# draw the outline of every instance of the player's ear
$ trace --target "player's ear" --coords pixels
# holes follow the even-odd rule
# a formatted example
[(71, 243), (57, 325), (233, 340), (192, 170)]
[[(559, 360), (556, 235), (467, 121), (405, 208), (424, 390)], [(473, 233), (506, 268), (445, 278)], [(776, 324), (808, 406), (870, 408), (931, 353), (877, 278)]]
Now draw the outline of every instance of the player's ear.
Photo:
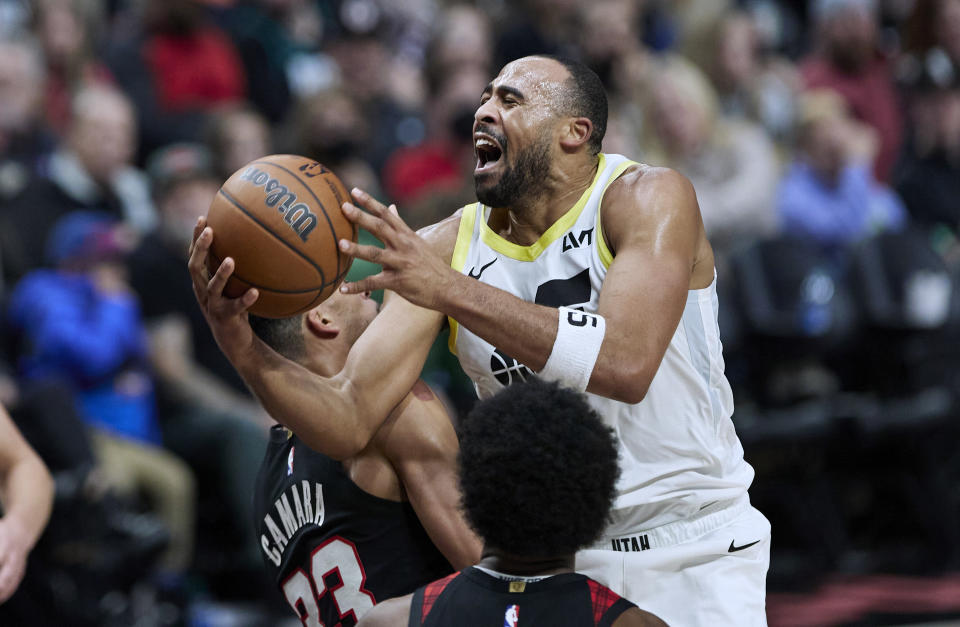
[(306, 315), (306, 326), (309, 332), (320, 339), (328, 340), (336, 338), (340, 332), (340, 328), (329, 314), (330, 313), (315, 308)]
[(590, 139), (593, 131), (593, 125), (589, 118), (583, 117), (577, 117), (573, 118), (569, 118), (561, 130), (560, 144), (565, 150), (573, 152), (578, 149)]

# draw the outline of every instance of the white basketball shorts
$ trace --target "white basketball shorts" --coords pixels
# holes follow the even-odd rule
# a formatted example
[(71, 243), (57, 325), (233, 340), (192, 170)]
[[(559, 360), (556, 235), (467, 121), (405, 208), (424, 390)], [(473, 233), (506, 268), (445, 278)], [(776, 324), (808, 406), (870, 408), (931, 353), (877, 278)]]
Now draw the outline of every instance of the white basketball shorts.
[(655, 614), (671, 626), (688, 627), (762, 627), (767, 625), (765, 606), (766, 576), (769, 565), (771, 530), (769, 521), (744, 498), (732, 503), (711, 505), (694, 517), (628, 536), (606, 537), (591, 547), (576, 553), (576, 570), (593, 578), (644, 609)]

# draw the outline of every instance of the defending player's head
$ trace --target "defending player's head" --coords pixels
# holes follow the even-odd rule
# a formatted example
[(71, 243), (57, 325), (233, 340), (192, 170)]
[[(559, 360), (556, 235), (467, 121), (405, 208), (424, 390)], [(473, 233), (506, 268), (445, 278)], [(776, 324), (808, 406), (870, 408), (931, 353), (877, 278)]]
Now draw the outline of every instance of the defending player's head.
[(309, 311), (293, 317), (274, 319), (250, 315), (250, 322), (255, 334), (269, 346), (283, 356), (325, 376), (331, 376), (342, 368), (350, 348), (378, 313), (379, 304), (367, 294), (347, 295), (335, 291), (330, 297)]
[(619, 473), (616, 442), (613, 431), (603, 423), (581, 394), (535, 378), (508, 387), (494, 396), (479, 402), (464, 421), (460, 435), (460, 465), (462, 497), (467, 520), (483, 539), (487, 550), (495, 549), (511, 555), (527, 557), (551, 557), (571, 554), (594, 541), (604, 528), (615, 494), (615, 486)]
[(557, 57), (538, 55), (519, 59), (507, 64), (485, 90), (475, 115), (474, 136), (477, 164), (474, 174), (477, 199), (491, 207), (522, 206), (527, 199), (538, 196), (556, 158), (579, 153), (594, 157), (600, 150), (607, 123), (607, 98), (599, 77), (582, 63)]

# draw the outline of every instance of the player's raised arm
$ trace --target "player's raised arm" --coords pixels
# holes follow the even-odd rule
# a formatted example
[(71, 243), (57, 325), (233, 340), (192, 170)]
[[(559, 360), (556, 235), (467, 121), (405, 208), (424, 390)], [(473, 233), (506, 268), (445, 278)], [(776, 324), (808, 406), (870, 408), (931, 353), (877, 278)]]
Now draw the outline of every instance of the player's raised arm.
[(459, 570), (478, 562), (481, 556), (482, 542), (465, 522), (461, 508), (457, 474), (457, 454), (459, 449), (456, 433), (443, 405), (426, 384), (419, 380), (412, 391), (410, 399), (393, 421), (386, 423), (377, 436), (383, 451), (395, 469), (407, 493), (407, 497), (432, 541), (455, 569)]
[(681, 319), (689, 290), (708, 287), (714, 279), (714, 262), (712, 250), (705, 236), (694, 189), (686, 178), (671, 169), (645, 167), (627, 173), (608, 189), (602, 208), (604, 231), (614, 257), (600, 292), (598, 312), (606, 320), (606, 332), (598, 359), (590, 380), (589, 391), (607, 396), (620, 397), (629, 402), (639, 402), (646, 394)]
[[(256, 337), (249, 324), (247, 310), (257, 298), (256, 289), (249, 289), (241, 298), (232, 299), (224, 296), (223, 289), (234, 268), (233, 260), (227, 257), (211, 278), (206, 269), (207, 257), (214, 234), (201, 217), (197, 225), (188, 263), (197, 300), (221, 349), (271, 416), (298, 434), (309, 446), (317, 445), (334, 457), (345, 457), (355, 454), (365, 446), (385, 418), (407, 393), (419, 375), (428, 352), (443, 322), (442, 314), (415, 305), (399, 297), (386, 297), (383, 310), (355, 344), (342, 371), (332, 378), (324, 378), (281, 356)], [(426, 233), (424, 239), (438, 256), (451, 255), (457, 222), (445, 221)]]
[[(344, 205), (347, 216), (375, 234), (387, 247), (383, 250), (341, 242), (349, 253), (384, 265), (385, 272), (341, 288), (352, 292), (383, 288), (394, 290), (416, 304), (442, 311), (479, 336), (535, 371), (559, 372), (560, 377), (581, 377), (588, 391), (630, 403), (642, 401), (679, 322), (688, 290), (708, 286), (713, 279), (713, 256), (704, 234), (695, 194), (687, 178), (669, 169), (638, 167), (612, 183), (605, 194), (602, 209), (604, 236), (614, 255), (601, 291), (598, 311), (601, 327), (577, 312), (572, 320), (561, 316), (556, 308), (533, 304), (454, 270), (427, 248), (417, 243), (419, 238), (394, 214), (370, 197), (355, 190), (354, 197), (366, 212)], [(579, 331), (596, 331), (579, 340)]]

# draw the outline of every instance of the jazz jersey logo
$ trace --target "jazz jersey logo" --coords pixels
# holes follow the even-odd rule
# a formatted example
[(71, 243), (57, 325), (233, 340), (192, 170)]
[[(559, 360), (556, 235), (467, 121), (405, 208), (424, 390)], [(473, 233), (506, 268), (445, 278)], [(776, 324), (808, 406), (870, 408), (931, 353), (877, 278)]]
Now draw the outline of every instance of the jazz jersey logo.
[(516, 604), (512, 604), (506, 608), (503, 627), (517, 627), (519, 615), (519, 606)]

